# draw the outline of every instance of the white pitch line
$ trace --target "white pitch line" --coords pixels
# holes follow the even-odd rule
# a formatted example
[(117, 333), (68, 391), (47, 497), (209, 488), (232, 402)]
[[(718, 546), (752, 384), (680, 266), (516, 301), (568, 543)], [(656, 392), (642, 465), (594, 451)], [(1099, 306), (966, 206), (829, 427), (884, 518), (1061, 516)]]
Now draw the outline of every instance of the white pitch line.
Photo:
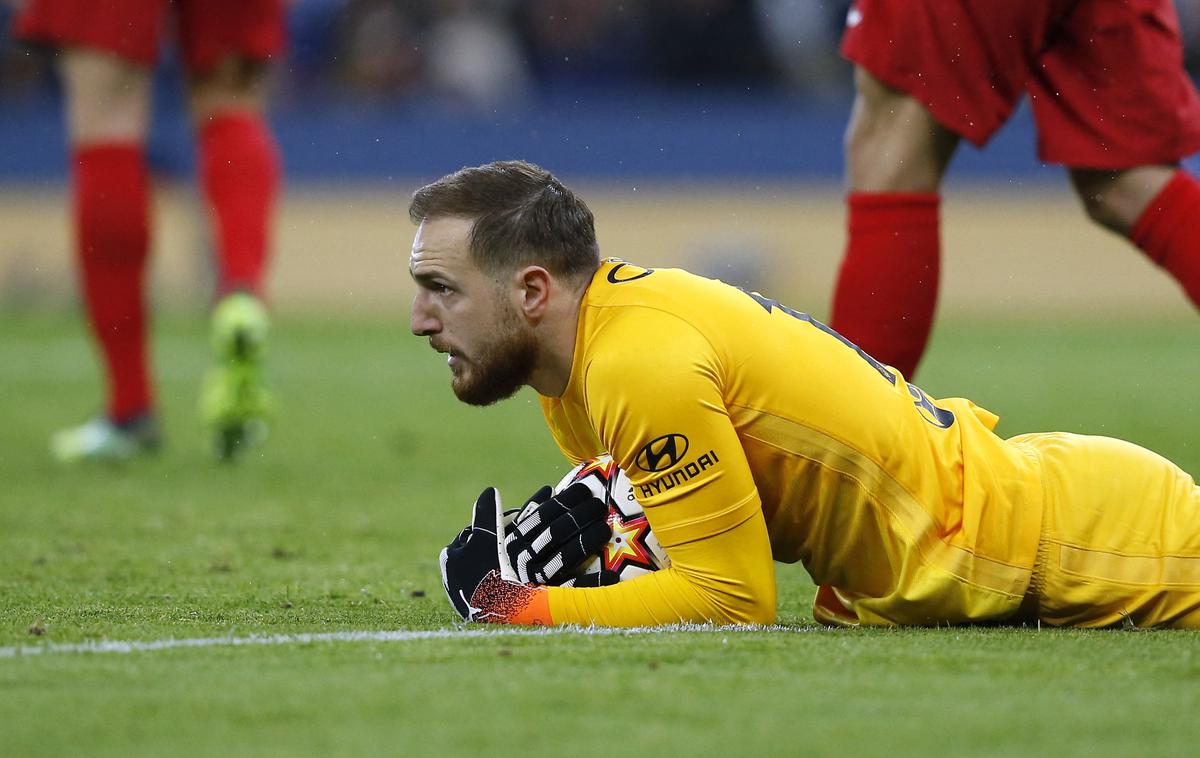
[(621, 629), (594, 627), (554, 627), (530, 629), (447, 629), (416, 631), (344, 631), (340, 632), (234, 636), (178, 639), (174, 638), (141, 641), (102, 640), (77, 643), (48, 643), (40, 645), (0, 647), (0, 659), (57, 654), (86, 653), (113, 653), (124, 654), (188, 648), (300, 645), (319, 643), (406, 642), (434, 639), (456, 639), (547, 636), (558, 635), (626, 636), (671, 633), (696, 633), (805, 632), (811, 628), (776, 626), (723, 626), (683, 624), (655, 627), (641, 627)]

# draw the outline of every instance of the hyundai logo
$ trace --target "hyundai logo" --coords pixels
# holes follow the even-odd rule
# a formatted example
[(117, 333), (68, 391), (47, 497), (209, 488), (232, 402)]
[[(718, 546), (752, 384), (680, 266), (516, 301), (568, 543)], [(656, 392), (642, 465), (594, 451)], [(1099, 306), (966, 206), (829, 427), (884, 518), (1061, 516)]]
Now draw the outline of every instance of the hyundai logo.
[(637, 466), (644, 471), (652, 473), (666, 471), (681, 461), (686, 454), (689, 447), (689, 441), (683, 434), (669, 434), (656, 438), (642, 448), (636, 459)]

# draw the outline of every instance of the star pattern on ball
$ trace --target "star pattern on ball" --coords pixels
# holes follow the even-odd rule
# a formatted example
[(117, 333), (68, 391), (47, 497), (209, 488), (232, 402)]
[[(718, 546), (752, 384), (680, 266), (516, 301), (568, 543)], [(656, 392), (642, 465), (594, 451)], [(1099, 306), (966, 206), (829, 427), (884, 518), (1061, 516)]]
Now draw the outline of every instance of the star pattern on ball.
[(613, 535), (604, 548), (604, 564), (607, 571), (620, 572), (627, 566), (635, 566), (652, 571), (656, 569), (650, 549), (646, 541), (651, 529), (645, 515), (626, 520), (615, 508), (610, 508), (609, 522)]
[(596, 459), (588, 463), (577, 472), (574, 477), (575, 482), (581, 480), (591, 473), (598, 473), (602, 481), (606, 483), (611, 482), (617, 470), (616, 462), (610, 457), (605, 456)]

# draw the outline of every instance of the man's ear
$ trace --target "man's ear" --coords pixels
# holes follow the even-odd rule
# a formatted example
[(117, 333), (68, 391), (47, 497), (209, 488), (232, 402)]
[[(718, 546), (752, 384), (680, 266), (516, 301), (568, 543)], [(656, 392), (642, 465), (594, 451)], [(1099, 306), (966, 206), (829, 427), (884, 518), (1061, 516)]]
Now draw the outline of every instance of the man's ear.
[(530, 321), (535, 323), (541, 320), (545, 314), (550, 304), (551, 292), (554, 287), (553, 278), (547, 270), (539, 266), (527, 266), (516, 272), (516, 285), (520, 292), (520, 301), (519, 306), (524, 314)]

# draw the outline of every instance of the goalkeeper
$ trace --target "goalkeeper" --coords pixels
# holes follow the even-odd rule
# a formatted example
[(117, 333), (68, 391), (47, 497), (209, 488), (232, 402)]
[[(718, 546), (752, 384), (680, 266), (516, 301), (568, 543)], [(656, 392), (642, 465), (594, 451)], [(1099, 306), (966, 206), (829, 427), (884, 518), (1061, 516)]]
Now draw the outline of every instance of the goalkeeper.
[(827, 625), (914, 625), (1038, 621), (1054, 625), (1200, 628), (1200, 490), (1190, 475), (1152, 452), (1116, 439), (1061, 433), (1029, 434), (1004, 440), (993, 432), (997, 416), (961, 398), (934, 399), (810, 316), (765, 297), (678, 270), (652, 270), (614, 259), (599, 261), (592, 214), (581, 200), (543, 169), (515, 160), (464, 169), (416, 191), (409, 210), (417, 229), (409, 265), (418, 289), (411, 309), (412, 331), (448, 357), (452, 388), (459, 400), (481, 406), (509, 397), (525, 384), (536, 390), (555, 441), (573, 463), (608, 451), (628, 475), (655, 533), (671, 558), (671, 568), (607, 587), (555, 587), (533, 582), (591, 547), (581, 535), (574, 555), (556, 554), (563, 519), (590, 507), (581, 524), (600, 517), (579, 492), (535, 496), (527, 509), (546, 513), (546, 537), (527, 524), (516, 531), (490, 488), (477, 502), (472, 523), (442, 554), (446, 590), (464, 619), (518, 623), (624, 626), (681, 622), (770, 623), (777, 613), (773, 561), (802, 562), (818, 586), (813, 615)]

